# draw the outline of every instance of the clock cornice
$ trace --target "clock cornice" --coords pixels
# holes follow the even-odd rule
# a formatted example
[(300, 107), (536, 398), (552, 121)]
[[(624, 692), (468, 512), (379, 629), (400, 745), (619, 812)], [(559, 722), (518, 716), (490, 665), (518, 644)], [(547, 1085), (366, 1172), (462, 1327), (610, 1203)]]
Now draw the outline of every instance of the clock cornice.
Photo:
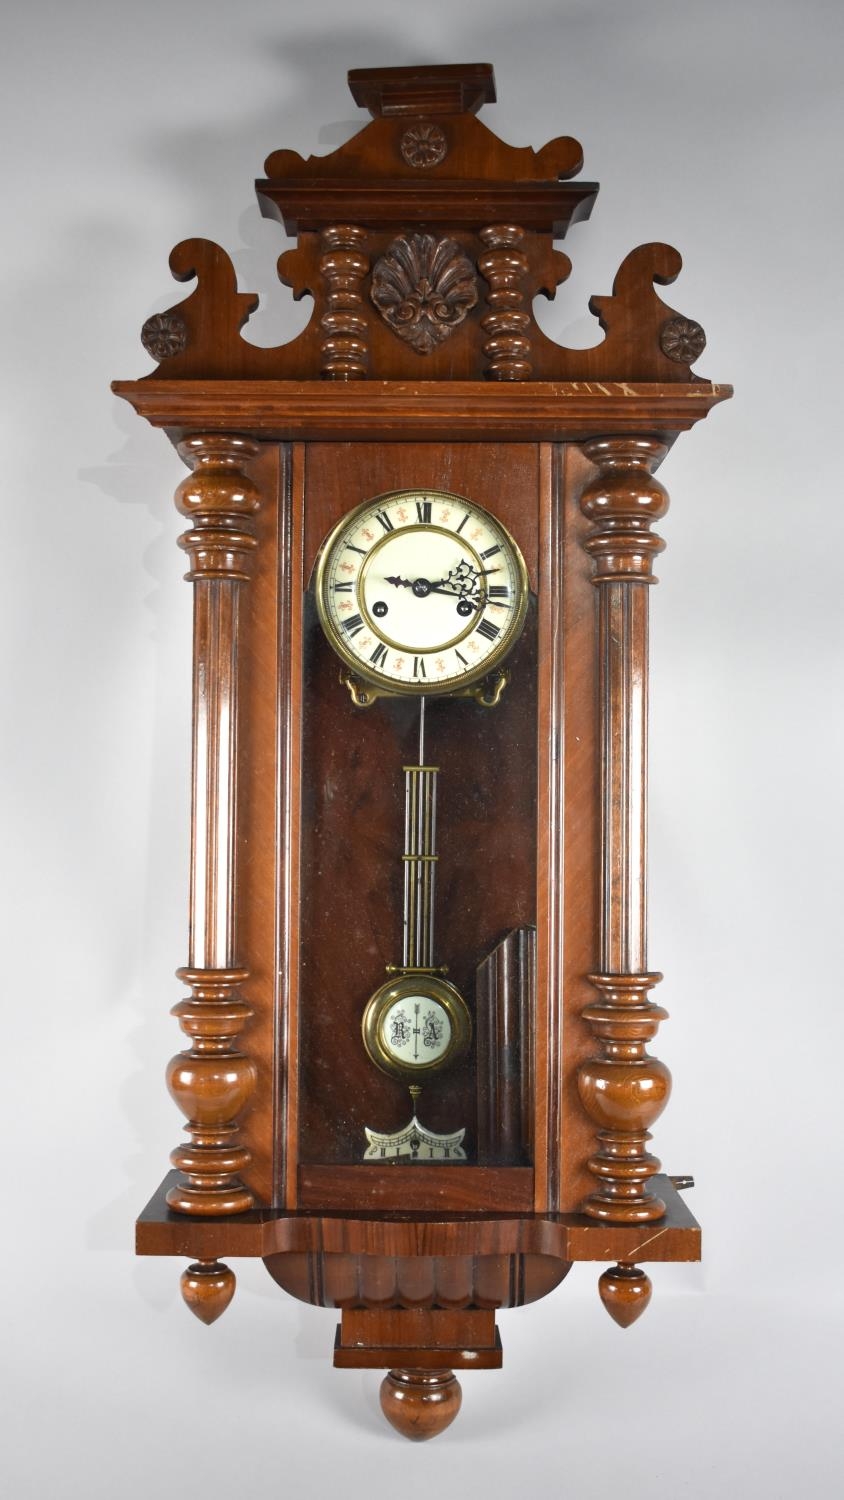
[(168, 429), (175, 441), (200, 423), (205, 431), (236, 431), (263, 439), (296, 440), (343, 438), (417, 439), (578, 441), (607, 432), (658, 434), (669, 440), (706, 416), (713, 406), (731, 396), (733, 387), (702, 382), (675, 384), (612, 382), (531, 382), (496, 385), (473, 382), (355, 382), (328, 384), (323, 381), (142, 381), (117, 381), (112, 388), (154, 426)]

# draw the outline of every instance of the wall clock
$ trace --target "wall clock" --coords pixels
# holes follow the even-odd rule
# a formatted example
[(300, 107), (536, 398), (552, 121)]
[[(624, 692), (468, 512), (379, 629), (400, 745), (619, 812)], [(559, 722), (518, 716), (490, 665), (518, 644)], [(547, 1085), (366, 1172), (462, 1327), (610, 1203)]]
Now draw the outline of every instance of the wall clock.
[(668, 495), (655, 473), (674, 440), (731, 392), (692, 373), (705, 344), (701, 327), (659, 297), (681, 270), (678, 253), (661, 243), (632, 250), (607, 294), (594, 297), (595, 346), (571, 351), (546, 338), (532, 316), (536, 295), (553, 296), (571, 265), (553, 243), (592, 209), (598, 186), (580, 179), (581, 147), (565, 136), (536, 151), (503, 143), (475, 117), (496, 96), (488, 65), (354, 70), (349, 85), (373, 120), (328, 157), (271, 154), (258, 198), (298, 241), (279, 261), (281, 280), (314, 303), (307, 329), (281, 349), (257, 348), (240, 336), (258, 297), (239, 289), (227, 254), (204, 239), (177, 245), (170, 268), (194, 290), (141, 331), (157, 369), (114, 389), (171, 438), (190, 471), (175, 492), (194, 597), (192, 848), (187, 993), (173, 1008), (189, 1041), (168, 1067), (168, 1087), (188, 1122), (168, 1175), (137, 1222), (138, 1253), (188, 1258), (181, 1285), (188, 1307), (209, 1324), (228, 1307), (236, 1281), (224, 1258), (259, 1257), (287, 1294), (339, 1312), (334, 1364), (386, 1369), (381, 1405), (398, 1430), (415, 1439), (443, 1431), (460, 1407), (457, 1370), (502, 1364), (495, 1312), (549, 1295), (577, 1259), (604, 1262), (600, 1298), (620, 1326), (632, 1324), (651, 1296), (643, 1263), (698, 1258), (701, 1231), (648, 1144), (671, 1085), (667, 1067), (647, 1050), (664, 1018), (645, 944), (648, 598)]

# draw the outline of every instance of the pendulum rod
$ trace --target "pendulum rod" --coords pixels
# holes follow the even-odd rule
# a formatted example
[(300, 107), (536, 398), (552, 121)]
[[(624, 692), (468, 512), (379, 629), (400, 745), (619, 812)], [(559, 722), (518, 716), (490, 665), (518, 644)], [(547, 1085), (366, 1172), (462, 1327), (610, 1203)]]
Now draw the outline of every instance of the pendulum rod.
[(403, 952), (402, 965), (404, 969), (431, 969), (434, 965), (434, 898), (436, 863), (436, 802), (438, 767), (425, 766), (425, 697), (420, 699), (419, 746), (418, 765), (405, 766), (405, 819)]

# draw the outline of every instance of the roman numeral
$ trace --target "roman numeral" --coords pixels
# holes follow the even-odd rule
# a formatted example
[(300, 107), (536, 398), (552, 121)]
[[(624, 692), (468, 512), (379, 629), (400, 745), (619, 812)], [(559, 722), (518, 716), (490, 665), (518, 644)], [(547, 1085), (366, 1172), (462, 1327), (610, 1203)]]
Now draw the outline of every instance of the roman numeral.
[(509, 587), (506, 585), (491, 585), (487, 591), (490, 598), (495, 598), (504, 599), (509, 597)]
[(381, 666), (387, 655), (387, 648), (383, 643), (379, 643), (371, 655), (370, 659), (371, 663), (377, 667)]
[(354, 551), (365, 557), (367, 554), (366, 550), (359, 547), (353, 544), (346, 543), (346, 549)]
[(457, 534), (460, 534), (465, 526), (469, 518), (469, 514), (467, 511), (464, 516), (460, 524), (457, 528)]
[(385, 532), (389, 532), (395, 529), (393, 525), (385, 511), (377, 511), (375, 514), (375, 519), (377, 519), (385, 531)]
[(467, 658), (465, 658), (459, 650), (455, 649), (455, 654), (459, 661), (460, 661), (464, 668), (467, 668), (469, 664)]
[(421, 678), (426, 679), (426, 670), (424, 658), (415, 655), (414, 659), (413, 674), (415, 678)]
[(363, 629), (363, 621), (360, 614), (356, 614), (343, 622), (343, 628), (350, 636), (354, 636)]
[(432, 514), (432, 502), (428, 500), (416, 502), (417, 517), (419, 522), (426, 523), (430, 523)]
[(497, 544), (482, 552), (480, 555), (482, 560), (487, 560), (494, 555), (501, 552), (501, 547)]
[(351, 592), (353, 588), (353, 585), (351, 581), (340, 581), (334, 583), (334, 592)]
[(490, 641), (494, 641), (500, 633), (500, 628), (488, 620), (484, 619), (477, 625), (477, 632)]

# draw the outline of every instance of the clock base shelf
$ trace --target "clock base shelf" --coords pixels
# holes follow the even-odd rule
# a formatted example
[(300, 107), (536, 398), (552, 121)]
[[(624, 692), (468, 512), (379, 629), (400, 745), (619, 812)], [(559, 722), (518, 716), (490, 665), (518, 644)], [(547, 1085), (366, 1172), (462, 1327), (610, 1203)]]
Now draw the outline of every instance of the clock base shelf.
[(136, 1222), (136, 1252), (140, 1255), (183, 1257), (198, 1261), (212, 1261), (223, 1256), (253, 1258), (310, 1252), (396, 1256), (440, 1256), (526, 1254), (549, 1255), (559, 1260), (633, 1264), (640, 1262), (693, 1262), (701, 1259), (701, 1229), (670, 1177), (659, 1173), (651, 1185), (667, 1205), (661, 1221), (642, 1225), (606, 1224), (579, 1213), (547, 1214), (510, 1213), (495, 1208), (483, 1213), (430, 1212), (402, 1213), (352, 1211), (315, 1213), (262, 1207), (228, 1218), (193, 1219), (169, 1209), (165, 1196), (179, 1176), (169, 1172)]
[(532, 1212), (534, 1207), (534, 1171), (528, 1167), (494, 1167), (399, 1162), (382, 1166), (378, 1163), (349, 1166), (302, 1165), (298, 1173), (298, 1207), (310, 1211), (359, 1211), (363, 1204), (368, 1211), (482, 1212), (491, 1201), (506, 1212)]

